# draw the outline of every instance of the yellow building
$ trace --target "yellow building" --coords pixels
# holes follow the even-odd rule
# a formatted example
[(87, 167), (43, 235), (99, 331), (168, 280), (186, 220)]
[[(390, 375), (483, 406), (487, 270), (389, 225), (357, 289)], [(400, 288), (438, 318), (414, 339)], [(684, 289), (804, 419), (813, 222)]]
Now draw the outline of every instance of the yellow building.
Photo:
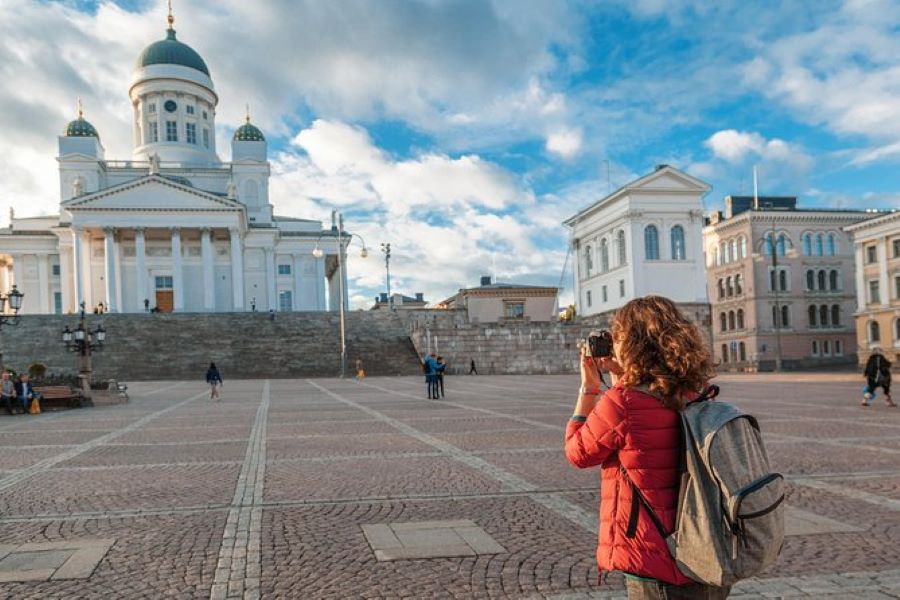
[(852, 234), (855, 246), (857, 311), (855, 315), (860, 364), (864, 364), (873, 350), (878, 349), (892, 362), (896, 362), (900, 353), (900, 210), (846, 227), (843, 229)]

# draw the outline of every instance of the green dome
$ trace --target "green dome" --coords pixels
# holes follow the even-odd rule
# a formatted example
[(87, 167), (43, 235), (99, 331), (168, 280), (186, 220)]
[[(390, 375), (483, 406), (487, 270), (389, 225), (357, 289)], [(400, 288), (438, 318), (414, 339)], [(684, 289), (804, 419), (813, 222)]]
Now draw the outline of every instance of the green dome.
[(199, 71), (209, 76), (209, 71), (206, 64), (197, 52), (187, 45), (176, 40), (174, 29), (168, 29), (166, 39), (155, 42), (143, 50), (136, 63), (135, 70), (151, 65), (160, 64), (169, 64), (185, 66)]
[(236, 130), (233, 137), (233, 141), (265, 141), (263, 133), (255, 126), (248, 122), (247, 122)]
[(67, 126), (65, 130), (65, 136), (70, 137), (95, 137), (99, 139), (99, 136), (94, 126), (87, 121), (80, 115), (76, 120), (71, 121)]

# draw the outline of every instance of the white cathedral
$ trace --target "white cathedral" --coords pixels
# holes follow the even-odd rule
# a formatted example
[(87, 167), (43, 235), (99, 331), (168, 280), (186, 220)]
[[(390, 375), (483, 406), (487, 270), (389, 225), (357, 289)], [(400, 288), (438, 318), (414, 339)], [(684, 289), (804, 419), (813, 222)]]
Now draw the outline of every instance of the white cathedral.
[(317, 311), (338, 309), (341, 283), (346, 291), (346, 268), (340, 275), (338, 241), (346, 248), (347, 237), (339, 238), (336, 224), (323, 231), (321, 221), (275, 216), (268, 197), (270, 172), (265, 136), (249, 119), (233, 133), (231, 162), (220, 162), (215, 145), (215, 114), (218, 98), (205, 61), (191, 47), (177, 40), (171, 13), (165, 39), (152, 43), (138, 56), (129, 90), (133, 111), (133, 152), (131, 160), (107, 160), (98, 131), (79, 113), (57, 140), (61, 202), (58, 215), (16, 219), (11, 210), (9, 229), (0, 229), (0, 292), (5, 293), (14, 285), (24, 294), (23, 314), (57, 314), (75, 312), (83, 301), (89, 310), (100, 306), (108, 312), (143, 312), (149, 310), (184, 312), (263, 311)]

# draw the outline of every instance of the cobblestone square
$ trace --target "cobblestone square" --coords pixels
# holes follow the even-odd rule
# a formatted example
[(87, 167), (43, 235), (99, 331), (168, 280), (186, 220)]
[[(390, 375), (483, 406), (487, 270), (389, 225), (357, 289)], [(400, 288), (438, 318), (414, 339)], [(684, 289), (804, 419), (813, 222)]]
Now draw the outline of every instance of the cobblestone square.
[[(229, 381), (220, 402), (211, 402), (201, 383), (131, 382), (129, 404), (0, 419), (0, 547), (11, 571), (50, 573), (71, 556), (66, 547), (103, 539), (109, 546), (86, 578), (0, 582), (0, 598), (625, 598), (621, 575), (612, 575), (601, 585), (595, 564), (598, 472), (573, 470), (563, 458), (562, 437), (578, 383), (573, 376), (447, 376), (445, 400), (429, 401), (420, 378), (369, 378), (361, 385), (350, 379)], [(854, 374), (720, 376), (721, 396), (759, 417), (771, 457), (787, 478), (793, 524), (779, 563), (770, 572), (736, 587), (734, 598), (900, 598), (900, 409), (858, 406), (860, 382)], [(454, 533), (436, 534), (436, 543), (460, 547), (455, 555), (378, 561), (367, 535), (401, 523), (472, 523), (503, 552), (464, 553)], [(10, 553), (15, 548), (48, 548), (28, 566), (29, 552)], [(411, 547), (429, 542), (416, 532), (404, 538)]]

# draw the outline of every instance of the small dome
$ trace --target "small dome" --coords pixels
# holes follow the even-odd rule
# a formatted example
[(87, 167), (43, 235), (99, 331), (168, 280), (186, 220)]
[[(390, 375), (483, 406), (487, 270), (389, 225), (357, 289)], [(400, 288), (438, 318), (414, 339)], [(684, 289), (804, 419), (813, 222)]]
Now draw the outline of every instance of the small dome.
[(260, 129), (253, 125), (249, 121), (247, 122), (236, 130), (233, 137), (233, 141), (265, 141), (265, 138)]
[(86, 120), (80, 115), (78, 118), (67, 124), (65, 131), (65, 136), (70, 137), (94, 137), (99, 139), (99, 135), (93, 125)]
[(195, 69), (209, 76), (210, 75), (207, 65), (199, 54), (189, 46), (176, 40), (175, 29), (167, 29), (166, 39), (155, 42), (145, 48), (138, 58), (135, 66), (136, 70), (150, 65), (161, 64), (168, 64), (179, 65)]

